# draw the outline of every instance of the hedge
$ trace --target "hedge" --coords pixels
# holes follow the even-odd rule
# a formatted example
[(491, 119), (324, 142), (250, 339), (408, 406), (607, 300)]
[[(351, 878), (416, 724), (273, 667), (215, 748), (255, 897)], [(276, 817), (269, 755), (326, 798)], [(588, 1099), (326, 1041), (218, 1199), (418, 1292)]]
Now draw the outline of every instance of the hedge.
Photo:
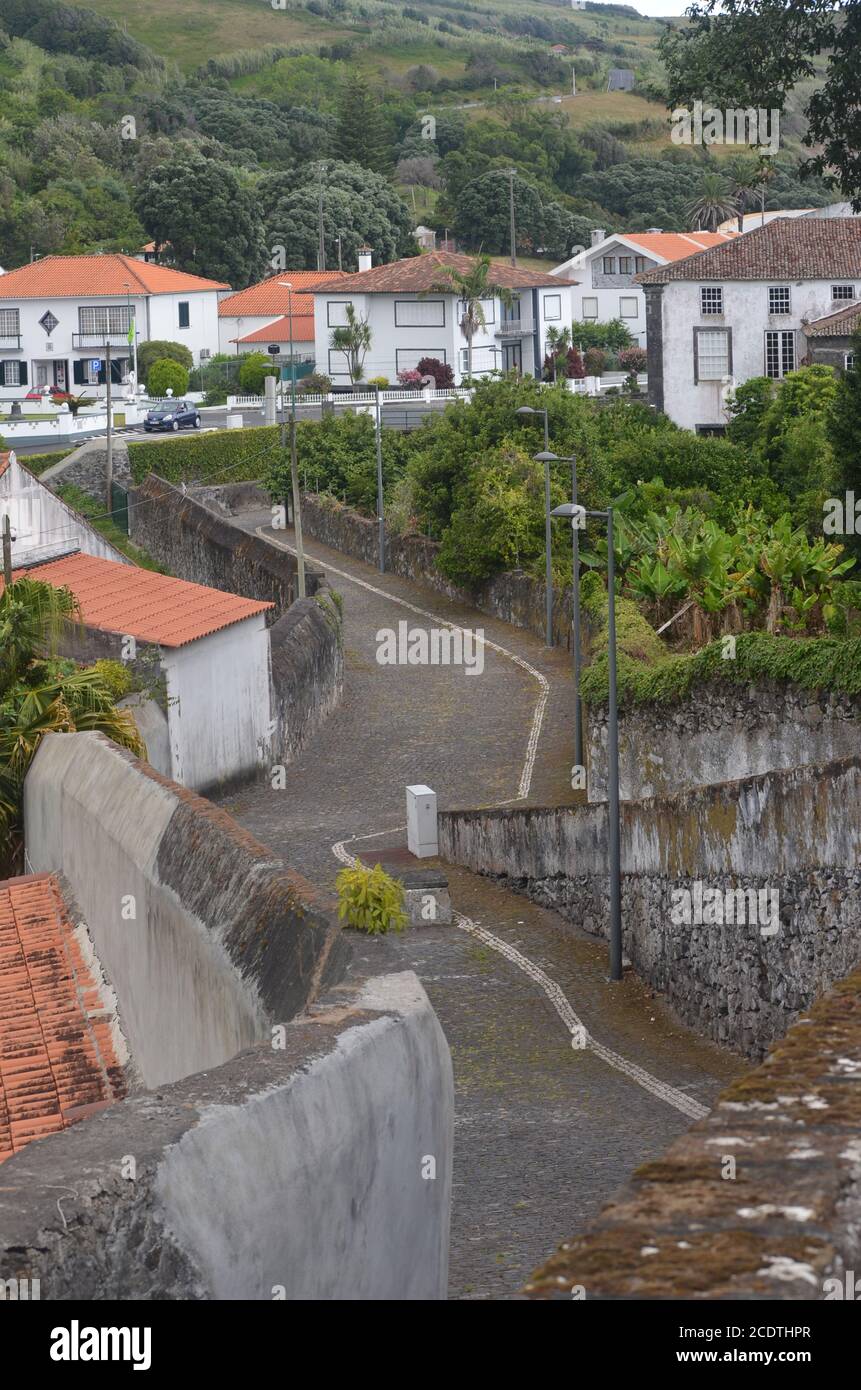
[(18, 461), (33, 473), (39, 475), (53, 465), (65, 458), (79, 446), (68, 448), (41, 454), (18, 454)]
[(250, 481), (258, 479), (265, 470), (270, 456), (280, 448), (280, 429), (278, 425), (214, 431), (210, 433), (189, 435), (179, 438), (172, 436), (157, 440), (129, 444), (129, 458), (133, 480), (139, 484), (152, 472), (170, 482), (193, 482)]

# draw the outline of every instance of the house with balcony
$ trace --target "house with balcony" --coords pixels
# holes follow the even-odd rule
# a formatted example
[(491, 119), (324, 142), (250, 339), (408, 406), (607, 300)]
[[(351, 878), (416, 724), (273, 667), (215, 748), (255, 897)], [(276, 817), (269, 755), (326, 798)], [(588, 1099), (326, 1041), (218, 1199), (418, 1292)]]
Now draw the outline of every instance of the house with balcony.
[(706, 232), (668, 233), (656, 229), (643, 233), (617, 233), (607, 236), (603, 229), (592, 229), (590, 246), (553, 269), (552, 274), (578, 282), (573, 292), (574, 321), (606, 323), (617, 319), (623, 321), (638, 347), (646, 346), (645, 300), (642, 288), (634, 278), (640, 274), (689, 256), (699, 250), (723, 244), (735, 236), (735, 232)]
[[(365, 378), (386, 377), (394, 384), (400, 372), (416, 369), (422, 358), (434, 358), (452, 367), (456, 384), (468, 372), (468, 343), (462, 327), (465, 307), (452, 284), (448, 271), (469, 272), (476, 263), (474, 257), (447, 251), (436, 251), (374, 267), (369, 250), (359, 253), (359, 273), (324, 282), (313, 290), (315, 309), (315, 344), (317, 368), (339, 385), (351, 384), (347, 356), (331, 346), (332, 330), (346, 324), (349, 305), (369, 325), (372, 338), (361, 369)], [(540, 376), (550, 328), (570, 328), (572, 316), (572, 283), (560, 277), (495, 260), (490, 268), (489, 285), (512, 291), (513, 302), (507, 305), (492, 292), (483, 303), (484, 324), (472, 339), (472, 376), (486, 376), (493, 372), (515, 370), (527, 375)]]
[(780, 380), (809, 361), (824, 360), (829, 339), (833, 366), (851, 365), (850, 339), (861, 289), (861, 218), (779, 219), (721, 245), (645, 273), (640, 278), (646, 300), (649, 401), (679, 425), (703, 433), (723, 433), (728, 420), (728, 399), (735, 388), (755, 376)]
[(0, 277), (0, 399), (17, 399), (34, 388), (94, 395), (105, 392), (107, 349), (111, 349), (111, 381), (119, 386), (133, 368), (135, 346), (152, 339), (180, 342), (188, 347), (196, 365), (218, 349), (218, 300), (231, 290), (228, 285), (120, 254), (74, 256), (47, 256)]

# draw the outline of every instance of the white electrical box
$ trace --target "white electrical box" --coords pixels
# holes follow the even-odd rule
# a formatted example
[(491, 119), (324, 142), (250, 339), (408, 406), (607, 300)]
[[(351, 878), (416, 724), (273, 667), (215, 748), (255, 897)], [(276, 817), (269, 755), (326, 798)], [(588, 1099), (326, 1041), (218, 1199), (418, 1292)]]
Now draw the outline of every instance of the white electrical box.
[(406, 787), (408, 850), (418, 858), (435, 857), (438, 853), (437, 810), (437, 800), (436, 793), (426, 785), (420, 784)]

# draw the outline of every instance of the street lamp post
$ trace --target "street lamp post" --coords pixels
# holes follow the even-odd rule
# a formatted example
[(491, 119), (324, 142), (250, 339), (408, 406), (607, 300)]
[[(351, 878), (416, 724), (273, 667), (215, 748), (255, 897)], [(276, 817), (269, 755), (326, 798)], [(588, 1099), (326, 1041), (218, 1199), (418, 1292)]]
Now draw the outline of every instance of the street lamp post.
[[(579, 527), (572, 526), (573, 619), (572, 646), (574, 693), (574, 719), (575, 765), (584, 767), (582, 707), (580, 695), (581, 671), (581, 647)], [(578, 507), (577, 461), (575, 456), (557, 456), (551, 452), (546, 460), (547, 466), (555, 462), (571, 464), (572, 473), (572, 505)], [(545, 455), (541, 452), (533, 457), (538, 461), (545, 461)]]
[(378, 553), (378, 568), (380, 573), (385, 573), (385, 526), (383, 492), (382, 441), (381, 430), (382, 426), (380, 388), (379, 384), (361, 380), (354, 385), (364, 390), (373, 389), (375, 396), (375, 430), (377, 485)]
[(549, 451), (549, 428), (548, 413), (546, 409), (523, 406), (516, 410), (517, 415), (523, 417), (537, 415), (543, 416), (544, 436), (544, 451), (534, 456), (537, 461), (544, 463), (545, 502), (545, 581), (546, 589), (545, 640), (548, 647), (553, 647), (553, 592), (551, 547), (552, 539), (550, 500), (550, 464), (557, 457)]
[[(297, 457), (295, 379), (295, 367), (292, 302), (292, 282), (279, 282), (282, 287), (288, 290), (289, 356), (291, 385), (290, 448), (291, 486), (294, 530), (297, 556), (297, 575), (298, 597), (303, 599), (306, 595), (306, 584), (300, 496)], [(281, 387), (281, 447), (284, 448), (284, 393), (282, 376)]]
[(573, 503), (565, 503), (553, 510), (552, 516), (569, 518), (576, 532), (584, 522), (586, 517), (597, 517), (607, 521), (608, 562), (608, 821), (609, 845), (610, 947), (610, 977), (614, 982), (622, 979), (621, 879), (620, 842), (619, 765), (615, 585), (614, 525), (612, 507), (605, 510), (589, 510)]

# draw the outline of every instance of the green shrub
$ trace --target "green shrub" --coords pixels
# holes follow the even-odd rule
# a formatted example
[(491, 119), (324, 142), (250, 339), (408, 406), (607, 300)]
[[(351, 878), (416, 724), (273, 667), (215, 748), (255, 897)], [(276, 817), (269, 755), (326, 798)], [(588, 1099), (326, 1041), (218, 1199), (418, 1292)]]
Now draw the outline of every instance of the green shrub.
[(298, 390), (307, 394), (316, 394), (327, 395), (331, 393), (333, 385), (332, 379), (323, 373), (313, 372), (298, 382)]
[(128, 445), (133, 480), (139, 484), (152, 472), (171, 482), (255, 481), (263, 476), (272, 455), (280, 452), (280, 432), (278, 426), (261, 426), (239, 430), (222, 430), (204, 434), (190, 434), (170, 440), (156, 439)]
[(52, 466), (68, 456), (74, 449), (69, 448), (40, 454), (21, 454), (18, 461), (37, 476)]
[(203, 405), (208, 406), (220, 406), (226, 404), (228, 395), (226, 388), (219, 387), (208, 390), (204, 396)]
[(132, 684), (132, 675), (128, 668), (118, 661), (110, 659), (99, 659), (94, 664), (93, 668), (99, 675), (103, 684), (107, 689), (115, 703), (122, 699), (130, 691)]
[(150, 395), (154, 397), (165, 397), (170, 390), (174, 397), (181, 398), (188, 391), (189, 375), (188, 370), (176, 361), (166, 358), (155, 361), (148, 372), (147, 388)]
[(189, 372), (193, 369), (193, 358), (189, 349), (183, 344), (165, 340), (150, 340), (139, 345), (137, 353), (139, 378), (150, 390), (148, 376), (150, 369), (155, 362), (163, 360), (175, 361)]
[(339, 917), (352, 927), (370, 934), (384, 934), (391, 930), (399, 932), (405, 928), (408, 919), (404, 909), (404, 886), (387, 874), (378, 863), (371, 871), (358, 860), (355, 866), (343, 868), (337, 876), (336, 884), (339, 900)]
[(264, 383), (266, 376), (279, 377), (279, 369), (273, 362), (271, 357), (264, 353), (248, 353), (242, 360), (239, 370), (239, 384), (243, 392), (252, 395), (262, 395), (264, 390)]

